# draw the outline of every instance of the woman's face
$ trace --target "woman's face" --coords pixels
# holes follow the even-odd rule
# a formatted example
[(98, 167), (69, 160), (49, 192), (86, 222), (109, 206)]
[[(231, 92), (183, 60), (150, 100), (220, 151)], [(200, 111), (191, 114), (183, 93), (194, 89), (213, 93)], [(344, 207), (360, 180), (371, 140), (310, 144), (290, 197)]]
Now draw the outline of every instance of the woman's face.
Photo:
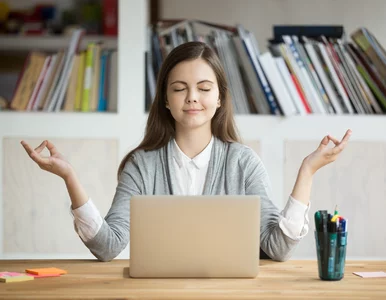
[(169, 74), (167, 85), (167, 101), (166, 106), (170, 111), (176, 122), (176, 130), (181, 130), (203, 128), (211, 129), (211, 120), (220, 104), (219, 95), (219, 90), (215, 74), (211, 67), (201, 58), (193, 60), (181, 62), (174, 67)]

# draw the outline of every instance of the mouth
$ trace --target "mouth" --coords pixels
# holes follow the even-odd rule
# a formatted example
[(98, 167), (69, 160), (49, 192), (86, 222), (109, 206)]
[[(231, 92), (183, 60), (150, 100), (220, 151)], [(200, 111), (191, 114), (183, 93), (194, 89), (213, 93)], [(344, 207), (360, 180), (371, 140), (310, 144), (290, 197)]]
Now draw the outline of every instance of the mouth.
[(196, 114), (201, 112), (203, 110), (201, 109), (190, 109), (188, 110), (184, 110), (185, 113), (192, 114)]

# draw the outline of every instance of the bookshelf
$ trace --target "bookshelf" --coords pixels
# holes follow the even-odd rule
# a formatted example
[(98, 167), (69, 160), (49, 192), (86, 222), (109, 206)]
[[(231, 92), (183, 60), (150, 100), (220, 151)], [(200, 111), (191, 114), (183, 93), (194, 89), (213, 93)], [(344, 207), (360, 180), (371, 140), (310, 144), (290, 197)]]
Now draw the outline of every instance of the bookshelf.
[[(318, 115), (283, 117), (253, 115), (236, 115), (236, 122), (242, 137), (246, 143), (255, 142), (259, 153), (269, 173), (273, 186), (273, 201), (278, 207), (283, 208), (294, 182), (297, 169), (303, 157), (316, 148), (322, 137), (328, 133), (340, 138), (348, 127), (354, 132), (350, 142), (354, 150), (343, 155), (341, 162), (336, 162), (336, 166), (327, 167), (317, 177), (312, 195), (312, 208), (332, 208), (336, 201), (354, 216), (356, 210), (360, 211), (361, 206), (357, 199), (355, 187), (361, 185), (353, 183), (359, 182), (350, 166), (355, 166), (358, 160), (374, 169), (379, 163), (372, 158), (372, 150), (381, 149), (386, 142), (384, 131), (386, 120), (385, 116), (367, 115), (340, 116), (336, 115)], [(3, 167), (10, 153), (4, 153), (5, 139), (31, 139), (56, 138), (75, 145), (74, 139), (79, 142), (84, 139), (115, 140), (118, 145), (112, 161), (114, 169), (126, 153), (138, 144), (142, 138), (147, 118), (145, 110), (144, 54), (146, 46), (146, 30), (148, 14), (148, 1), (125, 0), (119, 2), (119, 35), (116, 41), (118, 48), (118, 113), (88, 113), (0, 112), (0, 191), (4, 190), (5, 176), (10, 176)], [(9, 202), (0, 192), (0, 219), (5, 221), (0, 222), (0, 258), (95, 258), (79, 242), (73, 231), (70, 217), (59, 222), (52, 222), (52, 235), (46, 235), (47, 239), (55, 240), (55, 232), (62, 230), (68, 233), (69, 238), (56, 246), (39, 251), (26, 247), (19, 250), (6, 245), (5, 222), (9, 221), (5, 216), (4, 204)], [(110, 205), (114, 191), (115, 179), (113, 177), (103, 199), (93, 192), (95, 184), (106, 185), (103, 180), (95, 183), (85, 181), (85, 185), (90, 194), (94, 196), (97, 207), (101, 207), (102, 215)], [(51, 199), (45, 194), (45, 201), (33, 198), (35, 205), (40, 207), (47, 206), (58, 214), (57, 200), (61, 200), (60, 213), (67, 216), (65, 201), (69, 199), (66, 194), (64, 185), (54, 185), (60, 189), (60, 199)], [(297, 257), (313, 257), (314, 252), (311, 227), (307, 239), (300, 248)], [(37, 179), (24, 178), (19, 184), (32, 194), (40, 194), (26, 183)], [(374, 199), (383, 200), (382, 192), (376, 193), (365, 186), (362, 195), (367, 193)], [(357, 250), (348, 252), (348, 257), (363, 257), (367, 255), (358, 244)], [(87, 149), (75, 154), (86, 161), (91, 159), (93, 150)], [(26, 165), (30, 164), (26, 156), (15, 147), (15, 154), (21, 163)], [(161, 17), (176, 17), (165, 7), (160, 7)], [(330, 185), (335, 188), (325, 200), (324, 188)], [(77, 253), (69, 252), (67, 244), (77, 244)], [(385, 248), (380, 247), (373, 256), (383, 257)], [(210, 1), (212, 9), (206, 13), (214, 17), (215, 1)], [(117, 258), (128, 258), (129, 250), (125, 249)], [(80, 164), (79, 173), (87, 174), (87, 166)], [(349, 209), (343, 197), (355, 200)], [(298, 154), (288, 157), (288, 145), (295, 148), (290, 148)], [(382, 220), (382, 216), (373, 212), (373, 219)], [(173, 11), (174, 2), (162, 1), (170, 5), (169, 10)], [(338, 187), (329, 179), (338, 177)], [(366, 167), (361, 171), (371, 175), (372, 169), (367, 170)], [(55, 47), (51, 39), (45, 47)], [(21, 172), (15, 172), (12, 176), (17, 179)], [(367, 232), (378, 232), (375, 226)], [(47, 180), (54, 180), (52, 175), (47, 175)], [(325, 187), (317, 182), (320, 181), (327, 182)], [(359, 152), (363, 148), (370, 149), (366, 152)], [(16, 39), (11, 42), (16, 44), (21, 41)], [(358, 227), (358, 232), (362, 233), (364, 229)], [(37, 171), (36, 176), (45, 176)], [(353, 229), (356, 222), (351, 222)], [(235, 6), (240, 2), (234, 0)], [(244, 11), (245, 16), (249, 11)]]
[[(120, 30), (118, 38), (113, 37), (85, 35), (81, 41), (81, 48), (90, 42), (101, 41), (108, 48), (118, 48), (118, 60), (121, 65), (118, 69), (118, 99), (126, 99), (118, 102), (117, 112), (59, 112), (55, 113), (19, 111), (0, 111), (0, 141), (7, 136), (48, 136), (69, 137), (73, 136), (80, 137), (114, 137), (122, 141), (118, 156), (122, 157), (129, 147), (135, 144), (140, 135), (135, 132), (131, 134), (126, 134), (133, 118), (140, 116), (139, 125), (145, 123), (145, 116), (142, 106), (138, 106), (139, 100), (144, 98), (144, 92), (140, 87), (144, 85), (143, 80), (144, 76), (142, 68), (145, 29), (147, 22), (147, 3), (137, 3), (137, 1), (119, 1), (119, 28), (130, 28), (130, 30)], [(28, 37), (0, 35), (0, 51), (29, 51), (33, 49), (38, 49), (44, 51), (54, 51), (69, 46), (69, 37), (42, 37), (32, 36)], [(133, 137), (134, 141), (130, 142)]]

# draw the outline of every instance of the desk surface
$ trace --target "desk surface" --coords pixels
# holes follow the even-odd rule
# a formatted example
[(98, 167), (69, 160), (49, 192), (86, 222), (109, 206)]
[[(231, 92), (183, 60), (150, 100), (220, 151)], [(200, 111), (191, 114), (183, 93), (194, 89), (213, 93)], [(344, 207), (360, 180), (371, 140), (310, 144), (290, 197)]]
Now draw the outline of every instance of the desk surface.
[(129, 278), (129, 260), (115, 260), (105, 263), (92, 260), (0, 260), (0, 271), (24, 272), (25, 268), (56, 267), (67, 270), (69, 274), (59, 277), (34, 279), (33, 281), (10, 283), (0, 283), (0, 299), (144, 299), (280, 299), (370, 299), (386, 299), (386, 278), (364, 279), (351, 273), (357, 271), (386, 271), (386, 261), (346, 261), (345, 277), (340, 281), (322, 281), (318, 278), (316, 261), (298, 261), (276, 262), (265, 260), (260, 261), (260, 271), (258, 277), (253, 279), (135, 279)]

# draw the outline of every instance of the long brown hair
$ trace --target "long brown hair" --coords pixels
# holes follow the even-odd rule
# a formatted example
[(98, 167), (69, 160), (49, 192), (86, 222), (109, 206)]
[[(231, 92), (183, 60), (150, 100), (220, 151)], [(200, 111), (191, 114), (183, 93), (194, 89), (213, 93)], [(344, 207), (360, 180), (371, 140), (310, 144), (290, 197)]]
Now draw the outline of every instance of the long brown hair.
[(182, 44), (171, 51), (163, 63), (158, 75), (155, 99), (150, 109), (144, 137), (141, 143), (133, 150), (126, 155), (120, 164), (118, 171), (118, 179), (126, 163), (132, 156), (135, 151), (140, 150), (150, 151), (161, 148), (167, 144), (171, 139), (175, 137), (175, 121), (170, 112), (166, 107), (167, 83), (170, 72), (178, 63), (189, 60), (202, 59), (213, 69), (218, 83), (221, 105), (217, 110), (211, 121), (211, 126), (212, 134), (224, 142), (241, 142), (234, 122), (232, 105), (227, 82), (224, 70), (218, 57), (214, 50), (204, 43), (195, 41)]

